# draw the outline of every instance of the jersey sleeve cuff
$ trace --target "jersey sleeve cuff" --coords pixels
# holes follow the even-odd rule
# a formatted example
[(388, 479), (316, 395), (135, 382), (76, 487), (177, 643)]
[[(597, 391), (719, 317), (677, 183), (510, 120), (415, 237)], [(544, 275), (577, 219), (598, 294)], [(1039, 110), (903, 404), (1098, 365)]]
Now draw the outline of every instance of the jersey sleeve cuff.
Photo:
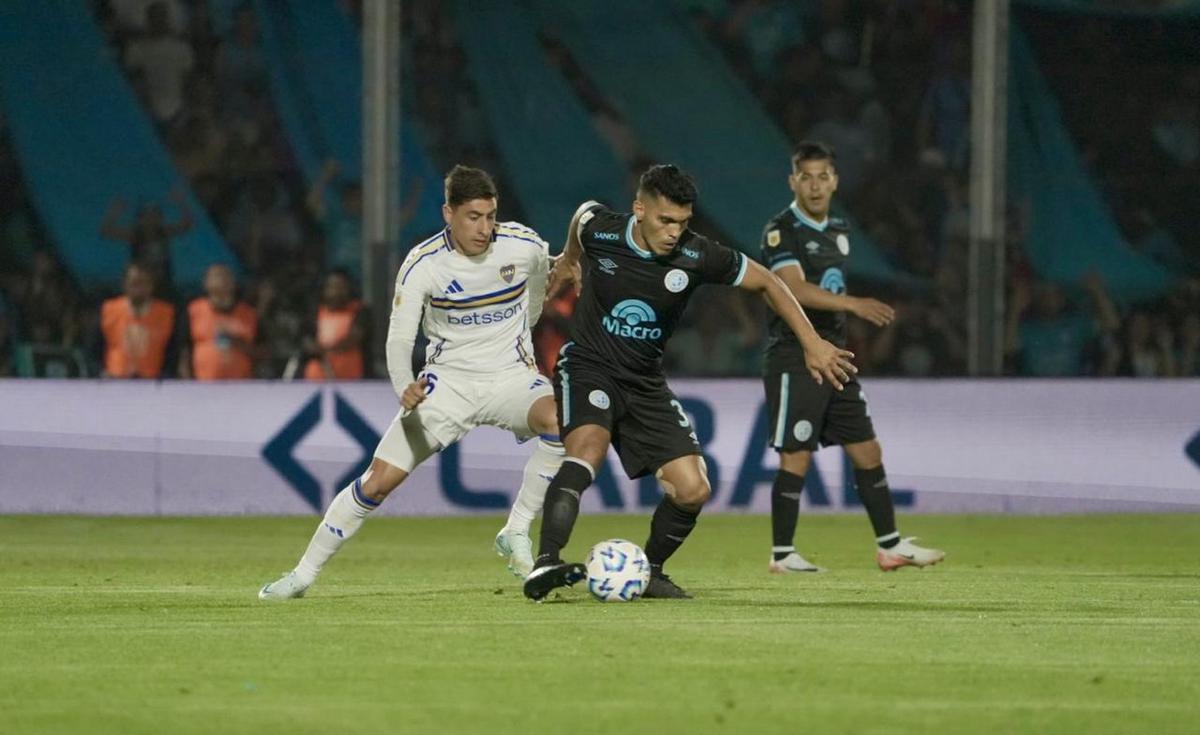
[(737, 274), (731, 285), (736, 286), (740, 286), (748, 268), (748, 264), (749, 260), (744, 253), (738, 253), (740, 260), (740, 266)]
[(798, 259), (792, 258), (785, 258), (775, 261), (770, 266), (770, 270), (775, 273), (785, 267), (792, 266), (799, 266), (799, 262)]

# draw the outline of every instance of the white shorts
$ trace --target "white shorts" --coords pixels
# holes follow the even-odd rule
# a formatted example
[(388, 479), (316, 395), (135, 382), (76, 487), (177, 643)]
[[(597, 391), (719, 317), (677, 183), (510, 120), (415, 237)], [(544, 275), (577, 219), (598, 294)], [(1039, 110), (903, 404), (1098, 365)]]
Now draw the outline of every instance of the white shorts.
[(521, 440), (529, 439), (536, 434), (528, 424), (528, 414), (534, 402), (545, 396), (554, 396), (551, 381), (532, 370), (520, 368), (493, 375), (479, 376), (436, 369), (421, 372), (419, 376), (429, 379), (427, 398), (406, 416), (397, 415), (383, 436), (375, 452), (375, 456), (400, 469), (410, 472), (432, 454), (460, 439), (476, 426), (488, 425), (511, 431)]

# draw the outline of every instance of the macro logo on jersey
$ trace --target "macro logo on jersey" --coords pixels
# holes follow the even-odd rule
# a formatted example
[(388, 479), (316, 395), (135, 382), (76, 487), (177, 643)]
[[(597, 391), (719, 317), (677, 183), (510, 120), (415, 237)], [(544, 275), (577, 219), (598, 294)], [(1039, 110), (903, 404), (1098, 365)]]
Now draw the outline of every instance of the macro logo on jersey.
[(845, 283), (842, 271), (838, 268), (829, 268), (824, 273), (820, 283), (820, 287), (825, 290), (835, 294), (840, 294), (845, 292)]
[(636, 299), (627, 299), (616, 304), (613, 308), (610, 315), (603, 316), (603, 327), (611, 334), (625, 338), (643, 340), (655, 340), (662, 338), (662, 329), (652, 325), (657, 321), (657, 317), (653, 309), (643, 301)]
[(507, 283), (511, 283), (515, 274), (515, 264), (506, 264), (500, 268), (500, 277)]

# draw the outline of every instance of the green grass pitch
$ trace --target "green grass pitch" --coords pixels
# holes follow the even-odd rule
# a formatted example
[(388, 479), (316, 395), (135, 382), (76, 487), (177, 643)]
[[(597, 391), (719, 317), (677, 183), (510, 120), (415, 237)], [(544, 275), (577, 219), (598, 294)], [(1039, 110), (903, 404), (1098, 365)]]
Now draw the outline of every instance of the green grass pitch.
[[(527, 602), (490, 547), (499, 518), (371, 519), (303, 600), (268, 605), (255, 599), (257, 588), (294, 564), (317, 519), (182, 519), (0, 518), (0, 733), (584, 733), (1192, 733), (1200, 728), (1200, 515), (1017, 518), (977, 516), (908, 517), (901, 527), (948, 551), (948, 561), (935, 568), (884, 574), (875, 569), (869, 526), (862, 515), (802, 517), (800, 550), (833, 570), (823, 575), (768, 576), (769, 520), (760, 516), (710, 515), (667, 568), (698, 599), (603, 605), (578, 588), (540, 606)], [(567, 556), (581, 557), (590, 543), (615, 535), (644, 541), (648, 516), (582, 517)]]

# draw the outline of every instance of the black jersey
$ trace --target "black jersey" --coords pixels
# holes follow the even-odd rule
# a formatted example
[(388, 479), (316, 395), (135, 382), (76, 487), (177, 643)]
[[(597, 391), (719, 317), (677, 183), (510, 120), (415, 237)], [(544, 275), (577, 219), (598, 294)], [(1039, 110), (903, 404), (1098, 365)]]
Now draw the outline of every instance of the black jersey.
[[(808, 282), (834, 294), (846, 293), (844, 265), (849, 253), (849, 230), (845, 219), (829, 217), (822, 227), (805, 216), (794, 203), (769, 221), (764, 230), (762, 244), (762, 263), (774, 272), (789, 265), (799, 264)], [(780, 372), (793, 369), (797, 360), (803, 365), (803, 351), (794, 333), (780, 317), (772, 312), (770, 316), (769, 338), (764, 369), (768, 372)], [(823, 338), (840, 347), (846, 346), (845, 312), (805, 308), (816, 332)]]
[(638, 246), (633, 238), (634, 215), (614, 212), (597, 203), (580, 218), (580, 238), (585, 255), (581, 260), (584, 286), (570, 323), (572, 360), (579, 354), (626, 372), (641, 373), (661, 371), (664, 348), (694, 291), (702, 284), (739, 285), (748, 265), (745, 255), (686, 230), (670, 254), (660, 257)]

